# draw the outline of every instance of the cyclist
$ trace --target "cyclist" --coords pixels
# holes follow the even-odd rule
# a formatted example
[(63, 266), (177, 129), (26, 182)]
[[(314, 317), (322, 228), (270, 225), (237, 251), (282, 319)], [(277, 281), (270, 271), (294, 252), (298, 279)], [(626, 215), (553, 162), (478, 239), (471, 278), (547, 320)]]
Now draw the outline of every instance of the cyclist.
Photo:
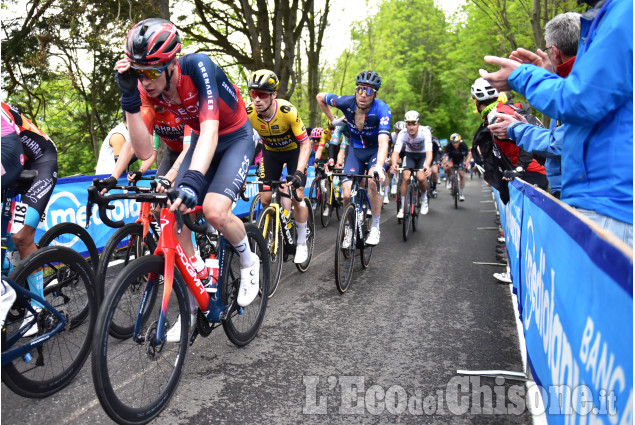
[[(384, 198), (383, 203), (388, 205), (389, 201), (389, 194), (396, 195), (397, 191), (397, 182), (394, 176), (391, 171), (391, 157), (394, 146), (401, 131), (405, 129), (406, 125), (405, 121), (397, 121), (394, 126), (395, 131), (391, 133), (390, 146), (388, 151), (387, 160), (385, 167), (388, 170), (387, 177), (384, 183)], [(403, 157), (404, 156), (400, 155), (400, 162)]]
[(439, 165), (441, 162), (443, 154), (443, 150), (440, 142), (438, 138), (434, 134), (432, 127), (428, 126), (428, 128), (431, 134), (433, 157), (431, 168), (431, 181), (432, 197), (436, 199), (437, 193), (436, 187), (440, 179)]
[[(16, 250), (21, 260), (37, 250), (37, 246), (34, 241), (35, 231), (40, 222), (52, 193), (57, 180), (58, 164), (58, 155), (56, 145), (46, 134), (35, 126), (32, 122), (25, 118), (18, 108), (2, 102), (2, 109), (18, 128), (24, 154), (24, 170), (37, 170), (38, 174), (28, 191), (22, 196), (20, 202), (26, 206), (26, 215), (20, 229), (15, 231), (19, 224), (14, 220), (11, 230), (12, 234), (6, 252), (12, 251), (9, 260), (15, 267), (20, 259), (15, 258)], [(41, 270), (27, 277), (30, 290), (43, 298), (43, 275)], [(24, 336), (31, 336), (37, 333), (37, 326), (32, 326)], [(35, 301), (31, 301), (36, 312), (42, 309), (42, 305)], [(30, 312), (25, 316), (25, 321), (30, 321), (32, 316)]]
[[(277, 99), (277, 90), (279, 86), (279, 80), (276, 74), (270, 70), (262, 69), (253, 73), (248, 82), (252, 102), (247, 108), (247, 113), (253, 127), (260, 135), (264, 144), (263, 155), (260, 170), (260, 177), (265, 180), (276, 180), (281, 177), (285, 163), (287, 167), (287, 179), (296, 191), (298, 198), (303, 199), (306, 182), (306, 169), (311, 151), (311, 145), (304, 125), (296, 108), (289, 101), (282, 99)], [(308, 257), (308, 248), (306, 242), (308, 211), (307, 206), (301, 206), (300, 202), (292, 199), (297, 232), (296, 251), (294, 258), (294, 263), (299, 264), (304, 263)], [(272, 193), (270, 186), (263, 186), (260, 193), (262, 206), (266, 208), (271, 202)], [(287, 197), (283, 197), (281, 203), (286, 210), (290, 211), (290, 205)]]
[[(175, 25), (167, 20), (151, 18), (137, 23), (126, 36), (125, 57), (116, 63), (116, 80), (122, 92), (121, 105), (126, 112), (132, 145), (137, 156), (145, 160), (152, 155), (153, 145), (151, 138), (156, 112), (154, 106), (158, 105), (169, 111), (185, 124), (185, 138), (191, 128), (191, 145), (178, 172), (174, 185), (178, 188), (178, 198), (170, 207), (171, 211), (178, 209), (185, 213), (198, 204), (202, 204), (206, 220), (223, 234), (238, 252), (241, 266), (241, 279), (237, 302), (241, 307), (250, 304), (259, 293), (258, 281), (260, 262), (256, 254), (251, 252), (243, 222), (230, 211), (242, 186), (254, 154), (253, 132), (238, 88), (230, 83), (225, 73), (205, 54), (189, 54), (176, 58), (181, 49), (180, 35)], [(177, 236), (187, 256), (192, 257), (194, 250), (190, 232), (184, 231)]]
[[(380, 184), (384, 182), (384, 165), (387, 157), (390, 137), (390, 125), (391, 115), (390, 108), (382, 101), (377, 98), (377, 93), (381, 86), (382, 81), (380, 76), (375, 71), (362, 71), (356, 78), (356, 89), (354, 95), (346, 96), (339, 96), (329, 93), (319, 93), (316, 97), (321, 109), (332, 122), (336, 125), (330, 106), (338, 108), (344, 113), (344, 119), (348, 124), (353, 150), (347, 157), (345, 165), (345, 172), (354, 174), (361, 173), (366, 170), (370, 176), (377, 172), (379, 176)], [(382, 200), (374, 179), (370, 179), (369, 187), (372, 215), (372, 223), (370, 232), (366, 240), (367, 245), (377, 245), (380, 238), (380, 224)], [(350, 202), (352, 182), (345, 178), (343, 185), (343, 192), (344, 206)], [(350, 244), (350, 237), (345, 239), (343, 246)]]
[(394, 175), (398, 173), (398, 159), (403, 146), (405, 152), (403, 162), (403, 177), (400, 190), (401, 198), (401, 208), (397, 215), (397, 218), (403, 218), (404, 214), (404, 208), (407, 185), (411, 175), (411, 171), (405, 168), (422, 169), (415, 174), (419, 187), (422, 193), (422, 201), (420, 213), (427, 214), (428, 210), (427, 187), (427, 178), (431, 173), (430, 167), (433, 157), (431, 135), (427, 127), (420, 125), (420, 114), (416, 111), (407, 111), (403, 120), (406, 122), (406, 131), (401, 131), (396, 141), (391, 160), (392, 164), (391, 169)]
[(466, 143), (462, 141), (461, 135), (457, 133), (453, 133), (450, 138), (450, 143), (446, 146), (444, 159), (442, 165), (443, 165), (446, 176), (451, 176), (453, 164), (459, 165), (460, 186), (459, 195), (459, 200), (464, 202), (465, 171), (470, 161), (472, 155)]

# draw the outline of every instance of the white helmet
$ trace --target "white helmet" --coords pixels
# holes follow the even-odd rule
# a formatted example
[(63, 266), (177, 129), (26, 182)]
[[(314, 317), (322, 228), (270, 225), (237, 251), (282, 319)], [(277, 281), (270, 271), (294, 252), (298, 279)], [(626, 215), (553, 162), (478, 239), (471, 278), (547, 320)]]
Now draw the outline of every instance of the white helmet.
[(396, 130), (400, 131), (405, 129), (406, 127), (406, 123), (403, 121), (397, 121), (395, 124), (395, 130)]
[(483, 78), (476, 79), (471, 88), (471, 93), (472, 97), (480, 101), (483, 101), (499, 97), (499, 91), (493, 87)]
[(409, 121), (415, 121), (418, 123), (420, 120), (420, 114), (416, 111), (412, 110), (407, 112), (406, 113), (404, 117), (404, 121), (408, 122)]

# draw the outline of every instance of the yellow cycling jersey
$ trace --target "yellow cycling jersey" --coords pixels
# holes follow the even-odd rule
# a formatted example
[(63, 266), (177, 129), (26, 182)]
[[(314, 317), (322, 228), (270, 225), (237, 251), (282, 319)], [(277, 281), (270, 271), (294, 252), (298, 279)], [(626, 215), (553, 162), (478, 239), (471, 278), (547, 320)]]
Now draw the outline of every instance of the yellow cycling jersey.
[(305, 127), (300, 117), (296, 108), (288, 101), (281, 99), (274, 99), (275, 114), (268, 121), (258, 116), (256, 109), (253, 103), (247, 106), (247, 112), (252, 127), (258, 132), (262, 139), (266, 150), (279, 152), (292, 150), (298, 148), (299, 143), (307, 141), (308, 137)]

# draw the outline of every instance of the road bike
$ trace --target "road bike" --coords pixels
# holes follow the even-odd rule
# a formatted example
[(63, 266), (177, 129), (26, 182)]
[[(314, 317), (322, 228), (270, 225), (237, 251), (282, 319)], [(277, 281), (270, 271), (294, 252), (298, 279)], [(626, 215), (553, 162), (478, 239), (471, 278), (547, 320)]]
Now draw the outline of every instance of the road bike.
[[(15, 393), (25, 397), (36, 398), (46, 397), (66, 387), (80, 371), (90, 352), (92, 335), (97, 313), (97, 301), (94, 288), (94, 272), (82, 255), (66, 247), (52, 246), (39, 249), (21, 261), (7, 277), (3, 272), (2, 281), (6, 291), (4, 295), (14, 300), (2, 328), (1, 339), (2, 381)], [(6, 206), (13, 196), (10, 192), (17, 193), (28, 190), (37, 172), (24, 170), (15, 186), (9, 189), (3, 208), (2, 243), (2, 261), (4, 261), (9, 233)], [(27, 289), (29, 276), (42, 271), (43, 285), (43, 298)], [(38, 330), (31, 336), (26, 336), (34, 325)], [(34, 308), (32, 301), (38, 303), (42, 308)]]
[[(162, 229), (155, 253), (135, 260), (123, 269), (106, 295), (99, 311), (93, 340), (92, 375), (97, 396), (106, 413), (118, 423), (131, 424), (147, 423), (157, 416), (166, 406), (175, 392), (182, 373), (188, 346), (192, 344), (198, 335), (209, 336), (212, 330), (222, 325), (229, 340), (237, 346), (245, 346), (254, 339), (263, 321), (266, 309), (270, 270), (267, 246), (258, 229), (251, 225), (245, 226), (251, 249), (260, 259), (259, 294), (250, 305), (242, 307), (236, 303), (241, 278), (239, 255), (224, 237), (220, 236), (217, 253), (219, 261), (218, 290), (210, 295), (198, 278), (193, 265), (176, 238), (176, 232), (180, 232), (184, 223), (197, 234), (206, 232), (205, 226), (197, 226), (188, 215), (182, 216), (179, 212), (171, 213), (166, 205), (168, 200), (176, 200), (177, 191), (171, 188), (167, 194), (143, 193), (128, 195), (141, 202), (157, 202), (162, 206), (160, 221)], [(127, 327), (126, 338), (115, 338), (110, 335), (111, 324), (116, 316), (119, 324)], [(167, 330), (179, 323), (179, 342), (167, 342)], [(195, 322), (190, 324), (190, 305), (188, 290), (195, 300), (196, 315)], [(96, 198), (99, 203), (117, 199), (119, 195), (112, 195), (104, 199)], [(203, 209), (197, 206), (192, 213), (200, 213)], [(193, 329), (188, 339), (188, 331), (191, 324)]]
[(409, 233), (411, 226), (413, 231), (417, 230), (418, 221), (423, 197), (415, 174), (419, 171), (423, 171), (423, 169), (408, 169), (400, 168), (400, 174), (404, 170), (408, 170), (411, 172), (410, 177), (407, 183), (406, 194), (404, 200), (404, 215), (401, 221), (402, 227), (402, 234), (404, 241), (408, 240)]
[(341, 172), (344, 168), (332, 168), (327, 173), (323, 167), (316, 167), (316, 177), (312, 184), (310, 194), (314, 194), (313, 200), (310, 195), (310, 197), (314, 212), (314, 214), (319, 214), (322, 227), (327, 227), (334, 210), (338, 220), (341, 218), (343, 203), (342, 195), (341, 180), (334, 184), (333, 173)]
[(374, 178), (379, 189), (379, 176), (375, 171), (374, 176), (343, 173), (332, 173), (336, 177), (352, 179), (350, 203), (344, 209), (340, 221), (335, 248), (335, 261), (334, 266), (336, 287), (340, 293), (344, 293), (348, 290), (352, 278), (356, 249), (360, 250), (361, 265), (364, 269), (368, 267), (371, 259), (373, 246), (366, 244), (366, 239), (370, 231), (372, 220), (371, 205), (367, 190), (359, 186), (359, 181), (363, 179)]
[[(283, 208), (280, 203), (280, 197), (284, 196), (280, 186), (289, 184), (282, 180), (280, 181), (258, 181), (249, 183), (269, 185), (273, 191), (270, 204), (261, 212), (257, 226), (266, 242), (271, 263), (271, 277), (268, 297), (272, 297), (278, 288), (281, 274), (282, 263), (294, 258), (296, 250), (297, 231), (294, 218), (291, 213)], [(295, 264), (298, 270), (303, 273), (308, 270), (312, 257), (314, 247), (315, 229), (314, 215), (308, 197), (300, 198), (289, 185), (286, 196), (293, 196), (295, 200), (308, 207), (308, 212), (306, 240), (308, 256), (303, 263)]]

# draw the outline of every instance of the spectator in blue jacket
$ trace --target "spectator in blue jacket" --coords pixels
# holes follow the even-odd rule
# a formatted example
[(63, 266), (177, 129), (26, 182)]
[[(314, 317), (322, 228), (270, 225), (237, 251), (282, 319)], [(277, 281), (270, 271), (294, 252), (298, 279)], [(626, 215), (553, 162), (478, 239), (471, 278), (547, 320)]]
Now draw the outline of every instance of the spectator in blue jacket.
[[(488, 127), (495, 136), (502, 139), (509, 138), (515, 141), (519, 147), (533, 154), (546, 158), (544, 165), (549, 183), (549, 188), (552, 195), (560, 200), (561, 186), (562, 129), (558, 129), (561, 123), (553, 118), (548, 129), (529, 124), (522, 124), (527, 121), (517, 113), (516, 116), (500, 115), (496, 123)], [(539, 50), (535, 53), (521, 48), (513, 52), (510, 58), (522, 63), (527, 63), (536, 65), (565, 78), (569, 75), (576, 57), (580, 32), (580, 14), (571, 12), (567, 12), (556, 16), (546, 24), (545, 29), (546, 52)]]
[(562, 188), (561, 199), (632, 246), (633, 240), (633, 2), (616, 0), (586, 1), (596, 7), (581, 16), (581, 34), (577, 56), (570, 75), (566, 79), (534, 65), (520, 63), (510, 59), (486, 56), (485, 61), (501, 67), (498, 71), (491, 73), (481, 69), (481, 76), (499, 90), (514, 90), (524, 95), (535, 108), (563, 123), (562, 138)]

